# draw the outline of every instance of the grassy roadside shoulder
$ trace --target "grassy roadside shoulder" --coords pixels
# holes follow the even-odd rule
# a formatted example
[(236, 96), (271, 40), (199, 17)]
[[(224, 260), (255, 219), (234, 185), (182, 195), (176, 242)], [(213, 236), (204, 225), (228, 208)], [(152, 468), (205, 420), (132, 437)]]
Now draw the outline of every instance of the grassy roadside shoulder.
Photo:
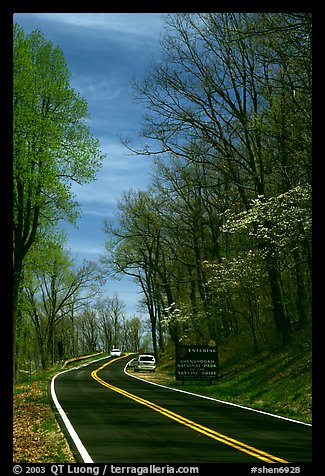
[[(63, 370), (61, 366), (55, 366), (47, 371), (41, 372), (27, 380), (14, 386), (13, 401), (13, 461), (23, 463), (42, 463), (46, 462), (59, 463), (74, 463), (75, 459), (67, 441), (56, 419), (55, 414), (52, 408), (48, 391), (48, 387), (52, 377)], [(70, 363), (68, 368), (72, 368), (90, 361), (99, 359), (94, 357)], [(105, 357), (106, 353), (101, 356)]]
[[(312, 420), (312, 355), (311, 346), (295, 342), (287, 347), (263, 351), (245, 358), (245, 360), (239, 358), (224, 362), (220, 366), (219, 379), (211, 384), (205, 381), (199, 382), (190, 381), (183, 383), (175, 380), (175, 362), (172, 356), (167, 354), (161, 357), (155, 373), (139, 373), (138, 376), (147, 380), (174, 388), (245, 406), (311, 424)], [(132, 368), (129, 373), (133, 373)]]
[(35, 380), (15, 385), (13, 400), (13, 458), (14, 462), (26, 462), (31, 463), (52, 462), (56, 463), (71, 462), (75, 461), (73, 455), (65, 438), (60, 429), (51, 406), (47, 389), (49, 380), (62, 369), (58, 368), (49, 372), (42, 374)]

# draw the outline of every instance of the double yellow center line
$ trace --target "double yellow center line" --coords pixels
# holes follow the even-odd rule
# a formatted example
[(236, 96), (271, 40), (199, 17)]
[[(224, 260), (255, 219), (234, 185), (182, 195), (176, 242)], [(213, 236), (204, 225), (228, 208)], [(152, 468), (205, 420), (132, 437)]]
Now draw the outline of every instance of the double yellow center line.
[(110, 384), (100, 378), (97, 374), (100, 371), (110, 364), (124, 357), (124, 356), (111, 360), (92, 372), (91, 375), (97, 382), (113, 391), (114, 391), (143, 405), (173, 420), (209, 437), (243, 452), (253, 456), (263, 461), (270, 463), (289, 463), (285, 460), (272, 455), (234, 439), (199, 424), (167, 409), (151, 402)]

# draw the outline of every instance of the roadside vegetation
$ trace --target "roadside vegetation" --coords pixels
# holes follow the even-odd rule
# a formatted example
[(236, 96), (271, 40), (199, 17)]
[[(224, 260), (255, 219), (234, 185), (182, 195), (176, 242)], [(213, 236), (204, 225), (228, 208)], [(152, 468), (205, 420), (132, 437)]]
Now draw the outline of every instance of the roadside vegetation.
[(56, 420), (55, 414), (52, 410), (48, 393), (48, 386), (52, 377), (62, 369), (58, 366), (47, 371), (41, 372), (30, 379), (15, 385), (13, 399), (13, 461), (22, 463), (25, 462), (32, 463), (51, 462), (56, 463), (71, 462), (75, 461), (73, 455), (65, 438)]
[(230, 358), (225, 352), (221, 357), (219, 379), (210, 385), (208, 381), (190, 381), (183, 383), (175, 380), (175, 359), (172, 347), (167, 347), (166, 352), (162, 354), (155, 373), (139, 373), (140, 377), (160, 384), (241, 405), (311, 424), (312, 420), (312, 352), (311, 345), (305, 344), (306, 340), (305, 332), (299, 335), (297, 339), (285, 347), (279, 346), (248, 355), (243, 360), (239, 354)]

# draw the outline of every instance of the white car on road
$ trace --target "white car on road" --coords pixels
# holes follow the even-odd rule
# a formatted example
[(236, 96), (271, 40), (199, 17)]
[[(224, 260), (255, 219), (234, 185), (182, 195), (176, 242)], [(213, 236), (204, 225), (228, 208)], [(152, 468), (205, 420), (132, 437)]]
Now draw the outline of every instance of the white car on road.
[(154, 372), (156, 367), (155, 365), (156, 363), (155, 358), (153, 355), (147, 354), (141, 354), (135, 359), (134, 366), (134, 370), (135, 372), (144, 371), (150, 371)]
[(120, 357), (122, 353), (122, 351), (121, 350), (117, 348), (113, 348), (110, 353), (110, 356), (113, 357), (113, 356), (116, 357)]

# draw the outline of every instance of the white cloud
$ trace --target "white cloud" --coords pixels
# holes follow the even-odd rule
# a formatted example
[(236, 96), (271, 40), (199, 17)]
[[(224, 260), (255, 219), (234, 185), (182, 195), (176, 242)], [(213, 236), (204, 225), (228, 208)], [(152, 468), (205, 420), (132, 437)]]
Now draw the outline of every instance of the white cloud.
[(147, 37), (149, 36), (156, 35), (156, 27), (160, 28), (162, 23), (161, 16), (167, 14), (155, 13), (37, 13), (33, 14), (29, 13), (25, 15), (32, 15), (36, 16), (41, 20), (48, 20), (59, 23), (74, 26), (91, 29), (93, 31), (97, 30), (109, 32), (120, 33), (126, 35), (139, 35)]
[(104, 253), (103, 252), (103, 248), (101, 247), (85, 245), (79, 242), (75, 243), (71, 242), (67, 246), (66, 248), (73, 253), (90, 256), (94, 259), (94, 257), (98, 258), (100, 254)]
[(71, 85), (80, 92), (82, 96), (86, 97), (88, 101), (91, 100), (110, 101), (115, 100), (119, 97), (124, 93), (125, 95), (125, 86), (121, 86), (121, 83), (119, 83), (117, 78), (98, 78), (91, 76), (77, 76), (71, 81)]
[(121, 197), (123, 193), (131, 189), (145, 189), (149, 184), (152, 167), (152, 162), (148, 157), (136, 156), (130, 156), (128, 151), (122, 143), (113, 143), (109, 145), (105, 139), (102, 144), (103, 150), (107, 155), (102, 167), (97, 174), (97, 179), (89, 184), (83, 185), (74, 185), (72, 189), (76, 196), (77, 201), (90, 212), (103, 216), (106, 210), (111, 211)]

